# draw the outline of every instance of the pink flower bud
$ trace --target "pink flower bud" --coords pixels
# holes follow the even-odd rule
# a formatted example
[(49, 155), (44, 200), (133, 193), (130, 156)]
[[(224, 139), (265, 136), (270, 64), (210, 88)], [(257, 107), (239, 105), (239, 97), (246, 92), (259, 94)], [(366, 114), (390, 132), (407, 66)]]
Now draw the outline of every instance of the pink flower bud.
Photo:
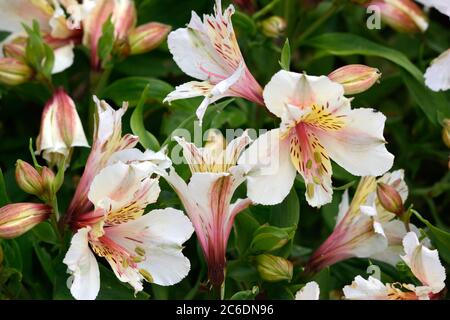
[(395, 188), (385, 183), (378, 182), (377, 187), (377, 196), (379, 201), (383, 208), (390, 212), (395, 213), (397, 216), (401, 216), (404, 212), (403, 200), (400, 195)]
[(132, 55), (144, 53), (152, 50), (159, 46), (166, 38), (172, 27), (161, 23), (151, 22), (140, 26), (130, 32), (128, 39)]
[(89, 146), (78, 114), (74, 102), (65, 92), (61, 87), (55, 93), (53, 97), (47, 103), (43, 111), (41, 122), (40, 134), (37, 139), (37, 154), (43, 153), (43, 156), (49, 163), (52, 166), (58, 163), (64, 158), (70, 159), (71, 149), (76, 146), (82, 146), (87, 147)]
[(353, 64), (355, 65), (348, 65), (340, 68), (332, 72), (328, 76), (331, 80), (340, 84), (344, 87), (345, 94), (350, 95), (360, 93), (365, 91), (372, 87), (378, 80), (380, 78), (381, 74), (378, 69), (369, 67), (364, 65)]
[(271, 282), (275, 282), (285, 280), (291, 281), (293, 272), (293, 265), (290, 261), (286, 259), (281, 257), (268, 254), (264, 254), (256, 256), (257, 269), (261, 277), (265, 280)]
[(413, 33), (426, 31), (428, 27), (428, 21), (426, 16), (420, 7), (410, 0), (374, 0), (364, 5), (367, 6), (377, 6), (381, 13), (381, 20), (394, 29), (400, 32)]
[(3, 52), (5, 57), (14, 58), (18, 60), (20, 60), (24, 59), (27, 42), (27, 39), (24, 37), (16, 37), (11, 41), (7, 43), (3, 44)]
[(0, 58), (0, 83), (4, 83), (4, 84), (12, 86), (21, 84), (26, 82), (30, 80), (33, 74), (32, 69), (26, 64), (22, 61), (17, 59), (11, 58)]
[(26, 162), (22, 161), (23, 160), (18, 160), (16, 164), (16, 172), (15, 170), (17, 184), (24, 192), (38, 196), (40, 196), (44, 193), (44, 189), (42, 177), (35, 168)]
[(29, 203), (16, 203), (14, 204), (9, 204), (1, 208), (0, 209), (0, 238), (11, 239), (20, 236), (28, 231), (38, 224), (46, 220), (49, 216), (51, 212), (51, 207), (43, 204)]

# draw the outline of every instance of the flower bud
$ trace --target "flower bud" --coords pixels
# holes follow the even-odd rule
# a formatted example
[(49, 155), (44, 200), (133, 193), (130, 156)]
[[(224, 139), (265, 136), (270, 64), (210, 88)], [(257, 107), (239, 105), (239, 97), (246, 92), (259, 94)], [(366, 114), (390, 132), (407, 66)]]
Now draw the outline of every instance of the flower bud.
[(44, 188), (42, 178), (36, 169), (28, 163), (21, 160), (17, 160), (16, 165), (16, 172), (15, 170), (17, 184), (24, 192), (38, 196), (41, 196), (44, 192)]
[(394, 213), (398, 216), (401, 216), (404, 212), (404, 208), (402, 199), (400, 195), (395, 188), (385, 183), (378, 182), (377, 187), (377, 196), (379, 201), (383, 208), (390, 212)]
[(40, 132), (36, 142), (37, 146), (37, 154), (43, 153), (43, 156), (51, 166), (59, 163), (63, 159), (69, 159), (73, 147), (78, 146), (89, 146), (78, 114), (74, 102), (65, 92), (61, 87), (55, 93), (53, 97), (47, 102), (42, 115)]
[(276, 256), (268, 254), (264, 254), (256, 257), (257, 269), (262, 279), (267, 281), (274, 282), (285, 280), (290, 281), (292, 277), (293, 273), (293, 267), (292, 263), (288, 260), (281, 257)]
[(54, 189), (55, 175), (52, 170), (47, 167), (43, 167), (41, 173), (42, 181), (44, 189), (51, 193), (52, 193), (53, 189)]
[(350, 95), (360, 93), (365, 91), (372, 87), (378, 80), (382, 76), (378, 69), (369, 67), (364, 65), (352, 64), (354, 65), (348, 65), (337, 69), (328, 75), (329, 79), (340, 84), (344, 87), (344, 91), (346, 95)]
[(428, 27), (428, 21), (426, 15), (420, 7), (411, 0), (373, 0), (366, 4), (366, 6), (375, 6), (379, 8), (382, 21), (394, 29), (400, 32), (413, 33), (426, 31)]
[(43, 204), (29, 203), (17, 203), (13, 204), (9, 204), (1, 208), (0, 209), (0, 238), (11, 239), (20, 236), (41, 222), (45, 221), (49, 216), (51, 212), (51, 207)]
[(286, 28), (286, 23), (284, 19), (278, 16), (272, 16), (272, 17), (265, 19), (261, 24), (262, 31), (265, 36), (273, 38), (277, 38), (283, 34)]
[(24, 59), (26, 50), (27, 40), (25, 37), (16, 37), (11, 41), (7, 43), (3, 44), (3, 52), (5, 57), (14, 58), (18, 60), (20, 60)]
[(12, 58), (0, 58), (0, 83), (4, 83), (4, 84), (12, 86), (22, 84), (30, 80), (33, 74), (32, 70), (25, 62)]
[(444, 119), (443, 123), (442, 138), (445, 144), (449, 149), (450, 147), (450, 119)]
[(141, 54), (152, 50), (159, 46), (166, 38), (172, 27), (161, 23), (151, 22), (140, 26), (130, 32), (128, 39), (132, 55), (137, 54)]

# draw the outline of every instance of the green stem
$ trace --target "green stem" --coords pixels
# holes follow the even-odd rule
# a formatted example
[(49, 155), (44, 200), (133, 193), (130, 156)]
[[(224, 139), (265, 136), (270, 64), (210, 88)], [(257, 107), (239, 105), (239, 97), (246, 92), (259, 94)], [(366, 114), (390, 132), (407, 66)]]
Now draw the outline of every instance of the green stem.
[(263, 8), (255, 13), (252, 17), (255, 21), (256, 20), (262, 17), (271, 11), (280, 0), (273, 0)]
[(314, 32), (321, 26), (336, 12), (341, 8), (344, 6), (338, 1), (340, 0), (336, 0), (332, 3), (331, 7), (312, 24), (296, 39), (292, 47), (296, 48), (300, 46), (304, 40)]
[(95, 103), (92, 98), (93, 95), (97, 96), (100, 95), (108, 82), (110, 76), (113, 68), (106, 68), (100, 72), (92, 71), (90, 76), (91, 88), (91, 95), (89, 105), (89, 130), (92, 134), (94, 127), (94, 121), (95, 121), (94, 117), (96, 109)]

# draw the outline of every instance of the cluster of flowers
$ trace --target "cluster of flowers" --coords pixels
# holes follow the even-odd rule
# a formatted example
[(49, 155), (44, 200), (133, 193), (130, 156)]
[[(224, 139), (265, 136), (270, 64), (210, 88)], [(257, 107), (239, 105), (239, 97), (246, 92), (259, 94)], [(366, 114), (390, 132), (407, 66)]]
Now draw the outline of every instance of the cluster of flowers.
[[(445, 271), (439, 261), (437, 250), (429, 250), (429, 240), (421, 236), (417, 227), (402, 220), (408, 191), (401, 169), (388, 174), (395, 157), (387, 151), (383, 134), (386, 117), (375, 109), (362, 108), (352, 109), (348, 95), (368, 90), (379, 78), (378, 70), (362, 65), (345, 66), (325, 76), (312, 76), (282, 70), (275, 74), (263, 90), (247, 68), (236, 39), (231, 20), (234, 10), (232, 4), (223, 12), (221, 1), (216, 0), (215, 15), (204, 15), (202, 20), (194, 11), (188, 26), (169, 33), (168, 45), (176, 63), (188, 75), (198, 80), (183, 84), (165, 98), (166, 102), (203, 95), (197, 114), (201, 122), (208, 106), (223, 97), (240, 97), (264, 106), (280, 120), (280, 126), (260, 136), (253, 143), (247, 133), (227, 143), (220, 134), (214, 134), (202, 149), (176, 136), (192, 174), (188, 184), (178, 175), (165, 151), (141, 151), (135, 147), (140, 138), (131, 134), (122, 135), (122, 118), (127, 108), (126, 103), (118, 111), (96, 98), (96, 123), (91, 150), (82, 176), (66, 213), (60, 222), (69, 225), (75, 234), (64, 260), (71, 275), (71, 294), (78, 299), (95, 299), (100, 289), (100, 275), (95, 255), (106, 259), (119, 280), (130, 284), (137, 292), (143, 290), (143, 280), (161, 285), (172, 285), (182, 280), (189, 272), (191, 262), (182, 254), (183, 244), (195, 231), (208, 265), (211, 285), (218, 287), (224, 282), (227, 244), (236, 214), (253, 204), (274, 205), (283, 201), (293, 186), (297, 173), (304, 179), (306, 201), (315, 208), (331, 202), (333, 196), (331, 159), (352, 174), (362, 178), (351, 203), (347, 190), (341, 202), (335, 230), (310, 259), (305, 270), (314, 272), (350, 257), (371, 257), (394, 265), (403, 260), (423, 285), (401, 284), (384, 284), (373, 276), (366, 280), (358, 276), (353, 284), (343, 289), (347, 299), (435, 299), (444, 288)], [(2, 15), (8, 12), (8, 22), (0, 28), (18, 26), (10, 21), (18, 13), (22, 22), (27, 14), (37, 19), (50, 44), (57, 43), (54, 49), (67, 53), (79, 39), (90, 49), (92, 68), (101, 68), (97, 47), (104, 23), (110, 16), (114, 26), (115, 45), (117, 52), (140, 53), (151, 49), (164, 39), (169, 27), (153, 23), (135, 28), (135, 11), (133, 2), (128, 0), (68, 1), (33, 1), (33, 6), (21, 6), (23, 1), (2, 2)], [(73, 147), (89, 147), (74, 101), (61, 89), (57, 89), (43, 111), (40, 134), (37, 140), (37, 153), (42, 154), (51, 166), (60, 168), (56, 176), (49, 167), (33, 166), (18, 160), (16, 175), (19, 186), (25, 191), (39, 197), (45, 204), (22, 203), (10, 204), (0, 209), (0, 237), (15, 238), (55, 213), (55, 195), (61, 184), (60, 172), (68, 166)], [(146, 206), (157, 201), (160, 191), (158, 180), (162, 177), (175, 190), (187, 214), (171, 207), (145, 213)], [(16, 34), (3, 45), (4, 53), (17, 64), (26, 65), (23, 59), (24, 40)], [(298, 299), (317, 299), (320, 291), (312, 281), (296, 294)], [(236, 189), (245, 182), (247, 186), (246, 198), (231, 202)], [(54, 73), (63, 70), (69, 63), (69, 57), (59, 59), (66, 65), (55, 63)]]

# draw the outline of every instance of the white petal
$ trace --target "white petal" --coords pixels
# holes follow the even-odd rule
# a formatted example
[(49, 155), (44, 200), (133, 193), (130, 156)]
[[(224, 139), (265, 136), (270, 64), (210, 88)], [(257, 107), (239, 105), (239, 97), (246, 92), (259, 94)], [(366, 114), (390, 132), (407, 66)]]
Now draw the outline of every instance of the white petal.
[(295, 296), (295, 300), (319, 300), (320, 290), (320, 289), (318, 285), (315, 281), (312, 281), (307, 283), (304, 287), (297, 292)]
[(434, 60), (433, 60), (431, 64), (426, 71), (424, 76), (425, 78), (425, 83), (431, 90), (436, 91), (445, 91), (450, 89), (450, 48), (444, 52)]
[(391, 168), (393, 164), (394, 156), (386, 150), (383, 134), (384, 125), (386, 118), (383, 114), (372, 109), (361, 108), (349, 111), (348, 122), (345, 128), (335, 132), (316, 130), (315, 132), (331, 158), (342, 167), (354, 175), (363, 176), (377, 176), (383, 174)]
[(63, 71), (70, 67), (73, 63), (74, 59), (74, 50), (73, 52), (74, 47), (73, 43), (70, 43), (70, 44), (60, 47), (54, 50), (54, 54), (55, 58), (54, 65), (52, 70), (52, 74), (55, 74)]
[(346, 189), (343, 194), (342, 197), (338, 210), (338, 214), (336, 218), (336, 225), (340, 224), (339, 223), (344, 217), (350, 208), (349, 197), (348, 189)]
[(165, 174), (165, 170), (169, 168), (172, 164), (170, 158), (166, 155), (165, 150), (161, 150), (157, 152), (151, 150), (147, 150), (143, 152), (136, 148), (130, 148), (132, 149), (127, 149), (116, 152), (108, 159), (108, 164), (113, 164), (119, 162), (131, 165), (134, 168), (140, 170), (146, 174), (150, 175), (154, 172), (160, 175)]
[(317, 77), (281, 70), (275, 74), (265, 88), (263, 94), (265, 103), (269, 111), (281, 118), (285, 108), (288, 104), (297, 106), (301, 108), (309, 107), (314, 104), (319, 105), (325, 105), (329, 102), (329, 105), (339, 104), (349, 100), (343, 96), (344, 92), (342, 85), (336, 83), (324, 76)]
[(49, 21), (52, 15), (50, 6), (48, 12), (43, 11), (37, 6), (33, 5), (31, 1), (27, 0), (10, 0), (6, 1), (0, 1), (0, 30), (7, 31), (14, 33), (24, 31), (21, 23), (25, 23), (26, 25), (31, 26), (34, 19), (39, 23), (41, 31), (46, 32), (50, 32), (50, 28)]
[(288, 140), (280, 140), (280, 129), (274, 129), (258, 137), (247, 150), (245, 150), (239, 159), (238, 164), (251, 168), (247, 178), (247, 194), (250, 199), (256, 203), (267, 205), (271, 205), (279, 203), (288, 195), (293, 185), (296, 174), (296, 170), (291, 161), (290, 157)]
[(357, 300), (383, 300), (388, 299), (388, 290), (386, 286), (382, 282), (377, 279), (370, 276), (367, 280), (361, 277), (362, 276), (357, 276), (354, 280), (351, 285), (348, 285), (343, 288), (343, 292), (346, 299)]
[(89, 247), (88, 238), (88, 234), (91, 228), (84, 228), (79, 230), (73, 237), (71, 241), (71, 245), (63, 261), (68, 267), (68, 271), (73, 274), (74, 279), (70, 289), (74, 298), (80, 300), (92, 300), (96, 298), (100, 288), (100, 275), (98, 265), (95, 257)]
[[(137, 196), (139, 191), (145, 188), (147, 183), (144, 179), (149, 177), (146, 173), (136, 170), (132, 167), (121, 162), (108, 166), (100, 171), (98, 175), (93, 180), (88, 195), (89, 200), (97, 207), (103, 208), (108, 211), (119, 209), (132, 203)], [(145, 199), (139, 199), (144, 202), (149, 203), (156, 201), (160, 191), (157, 180), (151, 179), (154, 182), (152, 187), (146, 193)]]
[(403, 240), (405, 255), (401, 257), (410, 268), (412, 272), (425, 286), (429, 286), (434, 294), (441, 291), (445, 286), (444, 282), (446, 278), (445, 269), (440, 262), (438, 252), (437, 250), (431, 250), (419, 243), (417, 235), (413, 232), (408, 232)]

